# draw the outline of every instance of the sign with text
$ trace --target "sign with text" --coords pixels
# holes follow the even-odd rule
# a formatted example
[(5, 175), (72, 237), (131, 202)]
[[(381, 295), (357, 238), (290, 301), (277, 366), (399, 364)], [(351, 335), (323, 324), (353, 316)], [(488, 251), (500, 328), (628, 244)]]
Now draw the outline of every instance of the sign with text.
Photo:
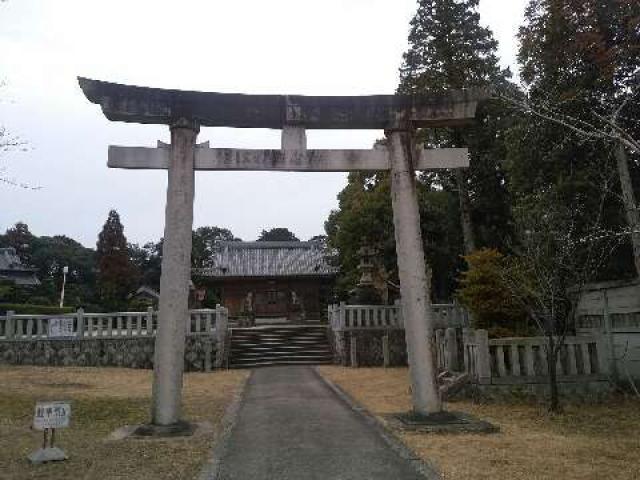
[(49, 321), (48, 336), (51, 338), (75, 337), (74, 326), (74, 318), (50, 318)]
[(35, 408), (33, 424), (33, 429), (38, 430), (65, 428), (69, 427), (71, 412), (71, 404), (67, 401), (53, 401), (51, 402), (37, 402)]

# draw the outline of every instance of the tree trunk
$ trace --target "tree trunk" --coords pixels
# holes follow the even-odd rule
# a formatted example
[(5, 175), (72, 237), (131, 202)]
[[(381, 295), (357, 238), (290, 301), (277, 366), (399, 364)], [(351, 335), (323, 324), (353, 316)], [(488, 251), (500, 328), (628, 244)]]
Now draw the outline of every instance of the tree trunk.
[(455, 172), (456, 176), (456, 180), (459, 196), (461, 220), (464, 244), (464, 252), (466, 256), (476, 250), (475, 236), (473, 231), (473, 227), (471, 219), (471, 207), (469, 197), (465, 172), (461, 169), (456, 169)]
[(556, 367), (557, 361), (558, 349), (556, 349), (555, 340), (552, 333), (551, 335), (547, 335), (548, 339), (547, 356), (548, 372), (549, 376), (550, 398), (550, 402), (549, 411), (553, 413), (560, 413), (561, 411), (559, 397), (559, 392), (558, 388)]
[(631, 231), (631, 238), (636, 276), (640, 277), (640, 217), (637, 206), (628, 164), (628, 155), (623, 144), (618, 142), (615, 152), (622, 193), (624, 207), (628, 225)]

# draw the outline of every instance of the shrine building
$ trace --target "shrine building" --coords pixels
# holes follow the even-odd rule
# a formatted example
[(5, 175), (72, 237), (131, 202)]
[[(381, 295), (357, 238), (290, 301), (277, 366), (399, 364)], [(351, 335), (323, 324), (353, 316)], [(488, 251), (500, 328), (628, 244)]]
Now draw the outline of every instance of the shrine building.
[(251, 324), (268, 323), (297, 323), (318, 322), (325, 317), (326, 309), (338, 269), (329, 264), (322, 244), (317, 242), (305, 242), (293, 241), (281, 242), (259, 241), (257, 242), (220, 242), (211, 267), (194, 271), (199, 283), (218, 289), (222, 305), (228, 308), (230, 317), (246, 320)]

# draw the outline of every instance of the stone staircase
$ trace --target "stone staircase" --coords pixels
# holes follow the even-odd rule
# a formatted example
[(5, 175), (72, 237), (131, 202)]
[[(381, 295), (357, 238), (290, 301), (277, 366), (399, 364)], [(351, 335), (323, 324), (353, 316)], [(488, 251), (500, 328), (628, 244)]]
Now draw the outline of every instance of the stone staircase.
[(279, 325), (244, 328), (232, 328), (230, 332), (231, 336), (229, 363), (230, 368), (249, 368), (276, 365), (306, 365), (329, 364), (333, 362), (333, 356), (327, 337), (327, 327), (323, 325)]

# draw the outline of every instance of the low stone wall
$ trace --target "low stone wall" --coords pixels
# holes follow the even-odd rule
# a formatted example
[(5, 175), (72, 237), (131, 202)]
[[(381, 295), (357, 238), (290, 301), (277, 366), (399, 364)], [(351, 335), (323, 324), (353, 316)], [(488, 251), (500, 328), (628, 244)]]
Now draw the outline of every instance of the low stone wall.
[[(337, 332), (330, 333), (330, 338), (334, 354), (334, 363), (345, 366), (358, 366), (363, 367), (384, 366), (383, 340), (384, 336), (388, 336), (389, 350), (389, 366), (407, 366), (407, 359), (405, 335), (404, 330), (368, 330)], [(352, 343), (355, 339), (355, 355), (356, 365), (353, 364), (352, 351)]]
[[(26, 341), (18, 340), (14, 341), (8, 340), (0, 341), (0, 364), (17, 365), (66, 366), (95, 366), (152, 369), (153, 364), (155, 337), (126, 337), (118, 338), (84, 339), (80, 340), (44, 339)], [(212, 369), (216, 358), (216, 336), (201, 335), (203, 336), (187, 336), (185, 348), (185, 371), (206, 371)]]
[[(469, 385), (455, 397), (460, 398), (471, 398), (495, 401), (534, 400), (547, 402), (550, 397), (550, 388), (548, 383), (530, 383), (515, 385), (483, 385), (477, 384)], [(561, 398), (570, 398), (572, 402), (596, 403), (608, 400), (615, 391), (614, 385), (607, 380), (595, 380), (591, 381), (571, 382), (558, 382), (558, 389)]]

